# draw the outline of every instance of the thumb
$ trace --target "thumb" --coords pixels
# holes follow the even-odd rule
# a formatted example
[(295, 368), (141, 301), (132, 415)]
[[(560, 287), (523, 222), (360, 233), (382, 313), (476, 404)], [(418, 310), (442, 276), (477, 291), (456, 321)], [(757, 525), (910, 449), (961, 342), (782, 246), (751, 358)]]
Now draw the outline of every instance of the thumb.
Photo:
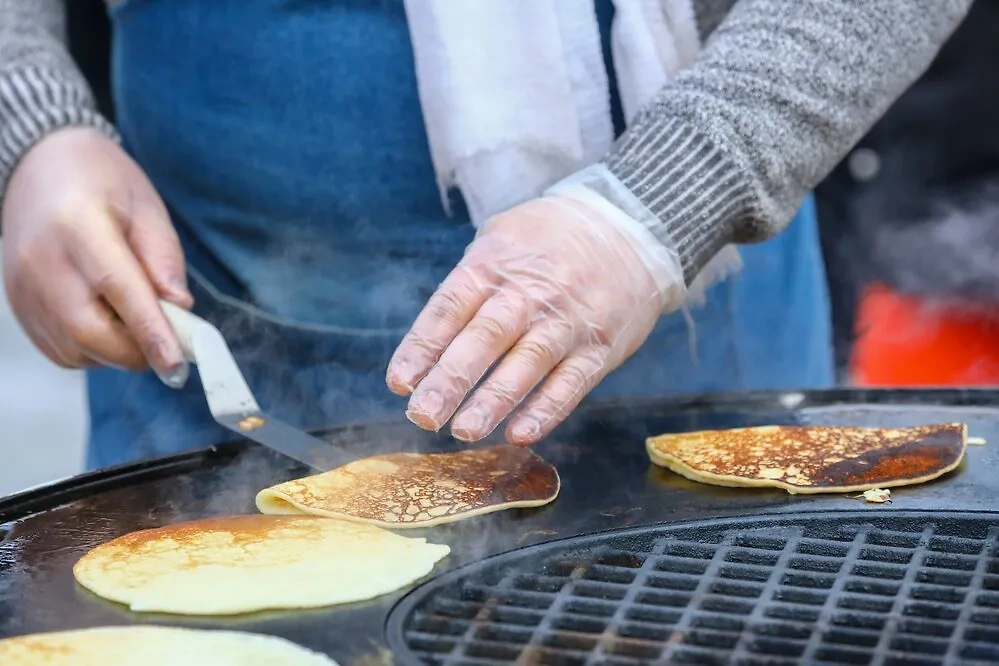
[(143, 194), (136, 194), (133, 189), (125, 199), (111, 199), (112, 212), (121, 226), (125, 237), (132, 251), (139, 260), (159, 296), (185, 309), (191, 309), (194, 301), (188, 287), (183, 252), (178, 236), (170, 220), (166, 208), (149, 183), (142, 183), (149, 191)]

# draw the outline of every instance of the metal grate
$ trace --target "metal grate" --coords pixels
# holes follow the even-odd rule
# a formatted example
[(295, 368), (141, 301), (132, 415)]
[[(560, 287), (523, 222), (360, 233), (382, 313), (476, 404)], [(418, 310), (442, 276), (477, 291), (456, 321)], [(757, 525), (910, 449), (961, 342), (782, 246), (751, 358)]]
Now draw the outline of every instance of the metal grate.
[(505, 663), (570, 665), (674, 663), (695, 664), (880, 664), (892, 666), (999, 663), (999, 518), (991, 514), (917, 513), (874, 510), (865, 513), (797, 514), (784, 518), (713, 521), (615, 531), (549, 543), (489, 558), (438, 577), (410, 593), (390, 614), (386, 636), (400, 663), (471, 665)]

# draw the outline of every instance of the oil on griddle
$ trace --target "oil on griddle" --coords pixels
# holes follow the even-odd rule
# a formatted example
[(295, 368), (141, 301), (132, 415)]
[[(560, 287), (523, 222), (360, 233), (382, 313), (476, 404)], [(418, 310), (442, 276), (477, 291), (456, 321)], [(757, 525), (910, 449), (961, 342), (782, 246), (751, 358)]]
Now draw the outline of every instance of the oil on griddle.
[(553, 501), (560, 490), (560, 477), (554, 467), (526, 448), (502, 445), (485, 448), (468, 449), (452, 453), (398, 453), (363, 458), (328, 472), (283, 483), (261, 491), (256, 500), (258, 509), (265, 513), (304, 513), (355, 520), (393, 529), (428, 527), (505, 509), (538, 507)]
[(905, 428), (868, 428), (829, 426), (770, 426), (660, 435), (646, 440), (647, 451), (652, 462), (695, 481), (722, 486), (778, 487), (795, 494), (838, 493), (923, 483), (955, 469), (963, 458), (967, 444), (967, 426), (961, 422)]

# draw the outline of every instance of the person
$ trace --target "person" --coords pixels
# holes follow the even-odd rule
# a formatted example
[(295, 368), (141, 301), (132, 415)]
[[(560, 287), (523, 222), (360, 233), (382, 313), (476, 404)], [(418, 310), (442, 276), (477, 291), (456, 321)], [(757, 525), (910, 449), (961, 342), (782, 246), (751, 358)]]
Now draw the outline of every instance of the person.
[[(743, 0), (565, 3), (549, 0), (459, 4), (440, 0), (368, 3), (261, 0), (112, 0), (114, 127), (95, 110), (91, 93), (64, 48), (64, 6), (57, 0), (0, 0), (0, 182), (5, 283), (12, 307), (27, 334), (50, 359), (66, 367), (87, 367), (91, 425), (88, 465), (97, 467), (204, 446), (230, 438), (211, 418), (158, 303), (159, 298), (199, 312), (223, 331), (261, 405), (306, 428), (380, 417), (404, 406), (414, 423), (470, 441), (483, 439), (507, 417), (506, 436), (516, 444), (532, 444), (551, 432), (588, 393), (620, 396), (761, 388), (819, 388), (832, 382), (827, 299), (810, 191), (927, 65), (969, 8), (970, 0)], [(741, 244), (742, 270), (733, 279), (719, 280), (736, 267), (731, 244)]]

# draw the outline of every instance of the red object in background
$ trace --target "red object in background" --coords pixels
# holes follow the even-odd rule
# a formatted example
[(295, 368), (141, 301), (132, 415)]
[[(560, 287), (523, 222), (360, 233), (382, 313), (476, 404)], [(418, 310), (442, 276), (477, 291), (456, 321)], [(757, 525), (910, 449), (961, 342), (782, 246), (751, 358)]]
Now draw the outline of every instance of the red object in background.
[(856, 322), (857, 338), (852, 352), (851, 369), (855, 385), (864, 387), (987, 386), (999, 385), (999, 306), (945, 304), (938, 301), (899, 294), (879, 284), (866, 289), (860, 301)]

